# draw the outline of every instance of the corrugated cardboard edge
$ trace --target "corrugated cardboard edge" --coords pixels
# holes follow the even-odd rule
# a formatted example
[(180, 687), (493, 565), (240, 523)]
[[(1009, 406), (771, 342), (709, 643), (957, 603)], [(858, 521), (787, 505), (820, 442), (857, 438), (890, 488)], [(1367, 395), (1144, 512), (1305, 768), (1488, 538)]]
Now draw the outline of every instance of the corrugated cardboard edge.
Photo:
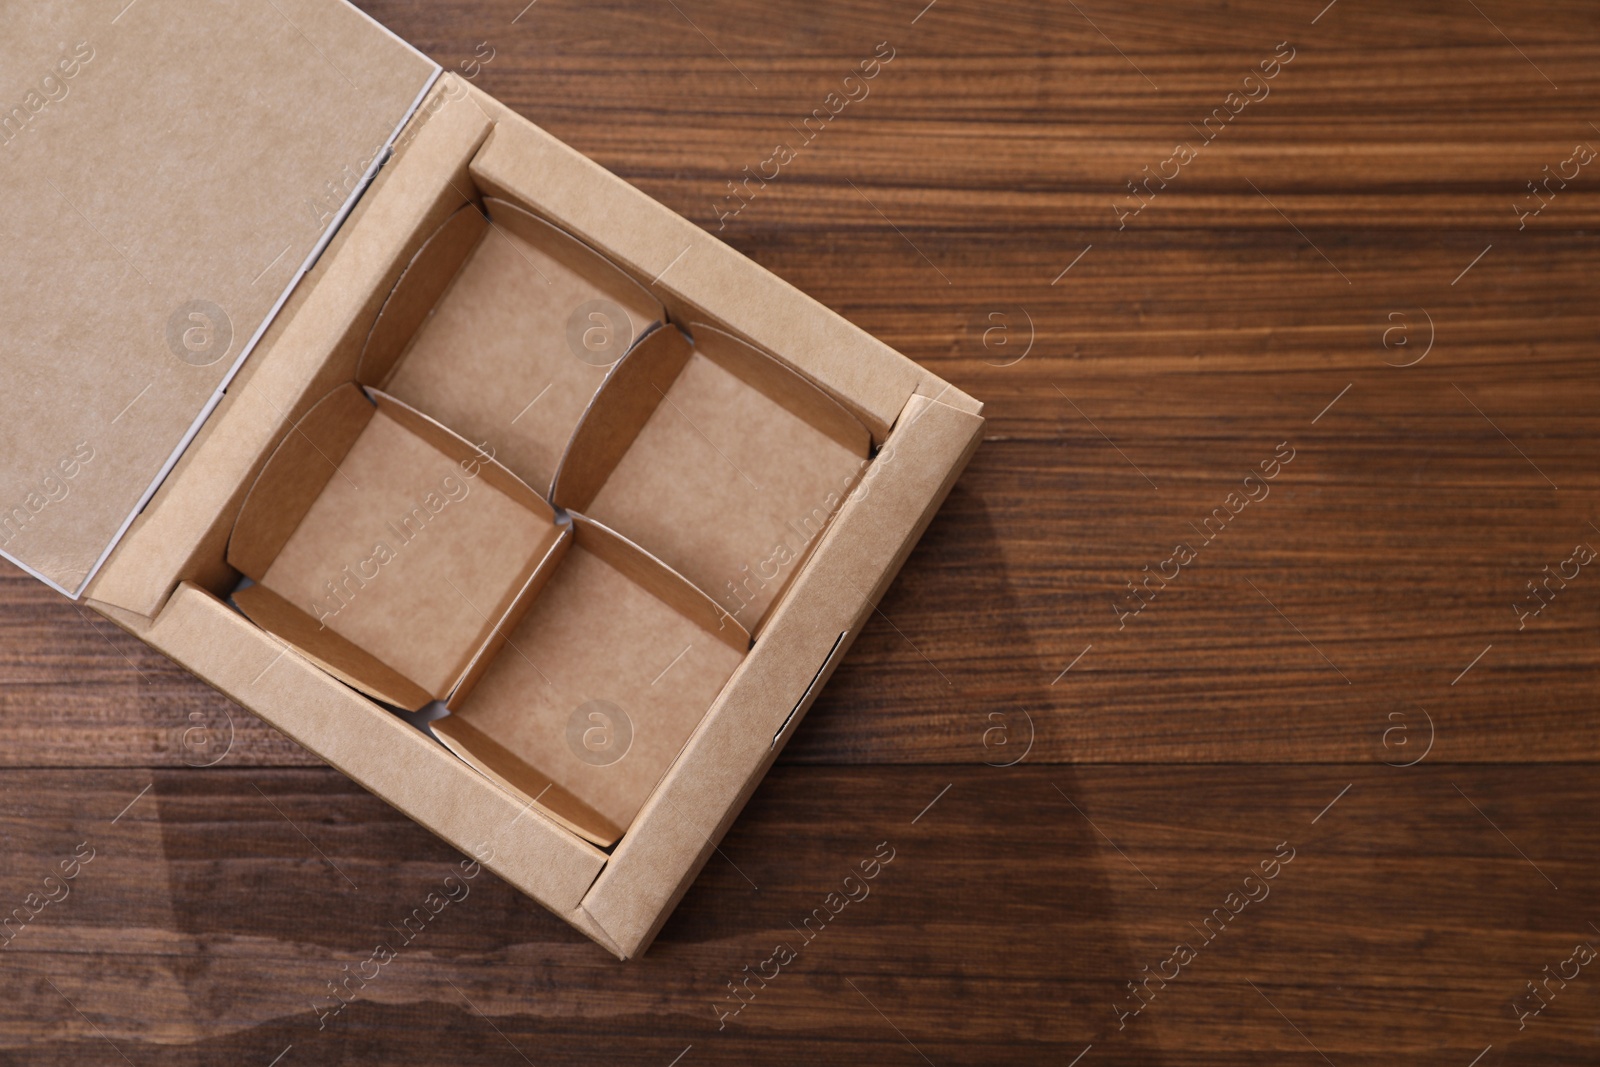
[[(329, 353), (346, 344), (362, 345), (370, 325), (366, 305), (386, 295), (414, 252), (399, 236), (421, 229), (429, 233), (472, 191), (464, 166), (491, 131), (490, 120), (452, 75), (441, 78), (400, 139), (394, 158), (381, 169), (369, 195), (364, 197), (309, 277), (304, 280), (257, 348), (273, 357), (249, 360), (206, 425), (85, 592), (89, 599), (152, 618), (181, 579), (212, 583), (227, 577), (219, 568), (237, 504), (256, 470), (294, 419), (338, 381), (352, 377), (354, 362), (334, 379), (322, 376)], [(434, 226), (419, 222), (436, 216)]]
[(830, 673), (917, 542), (980, 442), (984, 423), (981, 415), (920, 396), (912, 396), (878, 460), (884, 465), (858, 487), (833, 521), (808, 564), (766, 626), (756, 653), (741, 666), (649, 801), (582, 902), (582, 909), (629, 958), (645, 950), (754, 790)]
[[(557, 914), (570, 917), (607, 859), (605, 853), (577, 839), (387, 710), (367, 700), (268, 635), (201, 588), (187, 583), (180, 586), (154, 621), (106, 606), (99, 613), (165, 654), (324, 759), (365, 788)], [(603, 947), (620, 955), (608, 937), (596, 937)], [(594, 924), (574, 923), (591, 933)]]
[(780, 357), (855, 413), (881, 443), (911, 394), (940, 395), (944, 405), (977, 414), (980, 404), (683, 217), (675, 213), (475, 88), (475, 99), (499, 124), (471, 166), (484, 194), (520, 200), (580, 238), (601, 249), (648, 284), (678, 323), (703, 320), (708, 312), (692, 310), (716, 308), (720, 326), (746, 342)]

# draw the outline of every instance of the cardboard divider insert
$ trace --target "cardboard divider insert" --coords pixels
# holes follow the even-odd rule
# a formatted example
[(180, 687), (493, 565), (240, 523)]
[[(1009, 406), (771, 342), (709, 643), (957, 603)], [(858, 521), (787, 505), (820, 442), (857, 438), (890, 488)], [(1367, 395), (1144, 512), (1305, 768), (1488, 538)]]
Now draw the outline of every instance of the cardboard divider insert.
[(389, 294), (366, 342), (357, 376), (360, 383), (376, 386), (476, 440), (489, 443), (507, 468), (541, 492), (548, 494), (558, 461), (578, 421), (610, 371), (635, 342), (665, 321), (665, 310), (643, 287), (594, 249), (508, 200), (487, 198), (482, 209), (472, 204), (460, 208), (423, 244)]
[(557, 506), (590, 515), (656, 554), (712, 596), (753, 633), (865, 469), (872, 452), (869, 431), (841, 405), (778, 360), (713, 327), (699, 323), (685, 333), (669, 326), (650, 334), (618, 364), (584, 415), (557, 473), (551, 499)]
[(470, 694), (450, 700), (451, 715), (432, 724), (435, 735), (471, 765), (534, 803), (558, 822), (589, 841), (607, 848), (619, 839), (742, 661), (751, 643), (748, 632), (680, 574), (612, 530), (580, 514), (573, 514), (574, 544), (497, 659)]
[(468, 692), (534, 599), (570, 542), (570, 529), (559, 524), (549, 504), (477, 446), (388, 395), (347, 384), (330, 393), (306, 414), (273, 453), (245, 499), (228, 545), (228, 562), (255, 583), (235, 591), (234, 602), (253, 621), (358, 690), (409, 711)]

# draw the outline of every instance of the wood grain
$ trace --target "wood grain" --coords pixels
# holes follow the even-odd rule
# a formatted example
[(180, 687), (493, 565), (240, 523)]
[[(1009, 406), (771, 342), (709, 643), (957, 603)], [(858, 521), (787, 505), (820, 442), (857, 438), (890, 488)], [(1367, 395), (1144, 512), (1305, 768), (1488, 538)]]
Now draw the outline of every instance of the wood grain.
[[(447, 1056), (462, 1063), (716, 1063), (1441, 1064), (1593, 1063), (1600, 1045), (1598, 978), (1586, 967), (1520, 1028), (1512, 1000), (1600, 934), (1597, 798), (1600, 577), (1585, 569), (1528, 619), (1529, 588), (1582, 542), (1600, 546), (1600, 313), (1593, 296), (1600, 171), (1591, 166), (1532, 201), (1528, 186), (1600, 138), (1600, 8), (1574, 0), (1180, 4), (826, 0), (790, 8), (733, 0), (363, 2), (376, 18), (538, 123), (989, 405), (987, 442), (786, 753), (645, 959), (622, 966), (486, 874), (323, 1030), (310, 1004), (449, 873), (460, 857), (135, 641), (9, 570), (0, 576), (0, 889), (17, 904), (81, 841), (99, 850), (72, 889), (0, 952), (0, 1062), (369, 1062)], [(883, 840), (896, 860), (721, 1031), (728, 981), (754, 968)], [(1134, 1017), (1127, 984), (1158, 968), (1282, 841), (1297, 858)], [(727, 184), (769, 157), (882, 41), (895, 59), (735, 215)], [(1295, 56), (1176, 176), (1136, 199), (1126, 186), (1168, 159), (1282, 41)], [(1286, 441), (1295, 457), (1209, 541), (1196, 528)], [(1126, 584), (1160, 568), (1184, 542), (1197, 557), (1133, 616)]]
[[(1491, 1043), (1498, 1063), (1591, 1063), (1597, 991), (1586, 971), (1519, 1032), (1511, 998), (1593, 934), (1600, 901), (1592, 886), (1600, 819), (1591, 764), (1551, 777), (1524, 766), (1432, 767), (1403, 770), (1366, 766), (1256, 767), (778, 768), (648, 955), (629, 965), (611, 962), (570, 929), (484, 873), (405, 944), (395, 927), (456, 869), (460, 857), (338, 776), (316, 769), (178, 772), (34, 770), (4, 772), (6, 889), (19, 895), (84, 840), (96, 850), (65, 900), (50, 906), (4, 950), (9, 995), (0, 1011), (6, 1044), (61, 1060), (110, 1061), (109, 1041), (135, 1062), (164, 1058), (175, 1045), (196, 1063), (237, 1056), (264, 1063), (292, 1044), (294, 1060), (388, 1061), (419, 1048), (456, 1050), (469, 1063), (558, 1063), (667, 1063), (691, 1044), (693, 1063), (919, 1061), (912, 1045), (935, 1064), (1065, 1063), (1092, 1042), (1094, 1063), (1321, 1062), (1308, 1040), (1337, 1063), (1465, 1063)], [(398, 956), (319, 1029), (328, 989), (381, 943), (396, 945)], [(1167, 960), (1180, 942), (1197, 957), (1119, 1029), (1129, 983)], [(864, 858), (892, 853), (860, 899), (798, 932)], [(797, 956), (733, 1015), (727, 984), (766, 962), (781, 943)], [(1226, 903), (1273, 856), (1292, 856), (1270, 880), (1250, 882), (1256, 903)], [(1217, 908), (1240, 911), (1201, 929)]]

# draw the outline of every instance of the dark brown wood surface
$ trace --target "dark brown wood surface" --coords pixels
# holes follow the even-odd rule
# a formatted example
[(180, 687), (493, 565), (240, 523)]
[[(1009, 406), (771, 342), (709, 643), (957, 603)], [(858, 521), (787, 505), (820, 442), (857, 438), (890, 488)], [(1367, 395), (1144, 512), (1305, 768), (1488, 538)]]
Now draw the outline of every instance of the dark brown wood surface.
[[(315, 1007), (455, 866), (453, 851), (144, 647), (9, 569), (0, 578), (0, 907), (19, 905), (74, 849), (88, 855), (70, 889), (0, 950), (0, 1063), (920, 1064), (1591, 1064), (1600, 1059), (1600, 966), (1576, 946), (1600, 946), (1600, 572), (1589, 566), (1536, 601), (1528, 588), (1600, 538), (1599, 159), (1531, 191), (1600, 139), (1600, 8), (1573, 0), (1110, 2), (553, 0), (369, 1), (375, 17), (543, 126), (988, 404), (988, 440), (784, 756), (645, 959), (621, 965), (488, 874), (430, 923), (339, 1017), (319, 1020)], [(895, 59), (732, 218), (727, 183), (770, 155), (884, 41)], [(795, 929), (881, 841), (895, 852), (870, 891), (808, 941)], [(1278, 450), (1295, 457), (1208, 542), (1196, 528)], [(729, 989), (783, 942), (797, 957), (733, 1016)], [(1159, 569), (1184, 542), (1196, 557), (1134, 616), (1126, 584)], [(1126, 185), (1167, 164), (1179, 142), (1201, 145), (1173, 178), (1136, 200)], [(1293, 49), (1264, 89), (1244, 75)], [(1210, 144), (1195, 127), (1239, 106)]]

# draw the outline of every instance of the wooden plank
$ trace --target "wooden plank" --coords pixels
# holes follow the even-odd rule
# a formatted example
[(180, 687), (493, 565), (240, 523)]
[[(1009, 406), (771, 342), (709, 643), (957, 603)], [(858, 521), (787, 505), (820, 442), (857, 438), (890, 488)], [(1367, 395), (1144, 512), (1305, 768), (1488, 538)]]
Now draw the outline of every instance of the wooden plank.
[[(647, 957), (622, 966), (486, 873), (450, 884), (461, 858), (327, 769), (172, 771), (0, 771), (4, 903), (19, 907), (57, 862), (87, 840), (95, 851), (59, 902), (48, 905), (5, 948), (0, 1042), (32, 1063), (115, 1061), (108, 1039), (133, 1063), (156, 1060), (179, 1044), (196, 1063), (234, 1057), (265, 1064), (292, 1044), (292, 1061), (397, 1058), (416, 1048), (457, 1048), (467, 1063), (538, 1063), (668, 1063), (691, 1044), (693, 1063), (920, 1061), (912, 1045), (933, 1063), (1066, 1063), (1092, 1042), (1094, 1062), (1321, 1062), (1309, 1041), (1338, 1064), (1466, 1063), (1492, 1043), (1495, 1064), (1590, 1062), (1598, 988), (1585, 969), (1519, 1030), (1511, 999), (1595, 934), (1588, 924), (1600, 915), (1600, 802), (1590, 785), (1597, 768), (1467, 767), (1426, 763), (1406, 771), (1367, 767), (781, 768), (767, 781)], [(321, 1028), (313, 1002), (381, 943), (397, 951)], [(1169, 959), (1180, 942), (1196, 954), (1135, 1016), (1127, 985)], [(781, 942), (796, 956), (731, 1001), (727, 984), (762, 965)], [(401, 921), (451, 884), (458, 898), (404, 932)], [(844, 881), (863, 861), (892, 853), (871, 880)]]
[(204, 767), (221, 765), (316, 764), (321, 761), (99, 616), (68, 601), (4, 562), (0, 580), (0, 766)]

